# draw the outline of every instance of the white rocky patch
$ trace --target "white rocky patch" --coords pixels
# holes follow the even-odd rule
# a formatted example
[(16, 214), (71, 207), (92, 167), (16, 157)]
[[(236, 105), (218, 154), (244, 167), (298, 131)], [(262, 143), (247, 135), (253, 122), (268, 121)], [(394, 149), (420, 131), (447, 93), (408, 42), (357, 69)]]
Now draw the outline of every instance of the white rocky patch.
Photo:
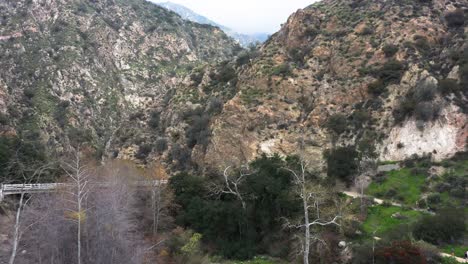
[(390, 132), (389, 136), (383, 143), (380, 159), (384, 161), (394, 161), (407, 159), (416, 154), (420, 156), (426, 153), (432, 153), (432, 157), (436, 160), (448, 158), (456, 153), (465, 149), (465, 142), (468, 128), (467, 123), (467, 116), (458, 111), (458, 107), (452, 105), (443, 110), (441, 117), (437, 120), (433, 122), (427, 122), (422, 130), (418, 128), (416, 119), (407, 120), (402, 126), (395, 126)]

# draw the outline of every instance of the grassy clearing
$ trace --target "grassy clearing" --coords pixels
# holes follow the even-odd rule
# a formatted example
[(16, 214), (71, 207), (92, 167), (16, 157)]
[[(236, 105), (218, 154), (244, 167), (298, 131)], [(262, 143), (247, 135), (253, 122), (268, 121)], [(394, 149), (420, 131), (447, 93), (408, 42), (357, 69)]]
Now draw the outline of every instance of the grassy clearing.
[(457, 257), (463, 258), (464, 257), (464, 253), (468, 250), (468, 246), (464, 245), (448, 245), (441, 248), (441, 251), (450, 255), (453, 251), (455, 255)]
[(252, 259), (253, 260), (241, 261), (233, 261), (223, 262), (223, 264), (279, 264), (283, 262), (276, 261), (268, 257), (262, 256), (257, 256)]
[[(387, 173), (387, 177), (383, 183), (377, 183), (373, 182), (369, 187), (367, 191), (368, 194), (377, 197), (390, 199), (394, 196), (398, 200), (408, 205), (413, 206), (420, 199), (421, 193), (421, 188), (424, 184), (426, 176), (422, 175), (413, 175), (410, 169), (404, 168), (400, 170), (391, 171)], [(394, 192), (394, 195), (389, 193)]]
[[(376, 234), (377, 236), (385, 233), (402, 224), (411, 224), (417, 221), (423, 214), (417, 211), (407, 210), (406, 211), (402, 208), (393, 206), (388, 207), (380, 206), (375, 206), (368, 209), (368, 216), (366, 220), (363, 224), (363, 229), (368, 235), (372, 234), (375, 230), (377, 228)], [(399, 211), (404, 218), (405, 219), (400, 219), (392, 218), (391, 216)]]

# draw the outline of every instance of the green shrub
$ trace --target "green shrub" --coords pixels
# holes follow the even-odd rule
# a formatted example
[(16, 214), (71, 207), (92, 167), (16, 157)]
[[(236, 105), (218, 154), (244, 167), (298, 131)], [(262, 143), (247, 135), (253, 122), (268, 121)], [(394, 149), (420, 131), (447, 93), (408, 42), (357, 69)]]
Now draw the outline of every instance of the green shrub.
[(370, 35), (374, 33), (374, 30), (369, 26), (365, 26), (361, 32), (359, 33), (362, 35)]
[(460, 66), (459, 75), (460, 75), (461, 83), (461, 88), (463, 91), (467, 91), (468, 89), (468, 62), (464, 63), (466, 64)]
[(399, 49), (398, 46), (391, 44), (386, 44), (382, 49), (384, 53), (387, 58), (392, 57), (397, 53)]
[(152, 145), (148, 144), (145, 144), (140, 146), (138, 151), (135, 155), (136, 158), (142, 160), (146, 159), (148, 155), (152, 152)]
[(217, 81), (223, 83), (227, 83), (237, 78), (237, 75), (235, 70), (231, 65), (227, 64), (223, 65), (225, 66), (222, 66), (216, 78)]
[(465, 23), (465, 18), (464, 13), (462, 9), (459, 8), (455, 10), (450, 12), (449, 12), (445, 15), (445, 19), (449, 27), (460, 27), (464, 25)]
[(195, 145), (199, 144), (205, 147), (209, 143), (209, 139), (211, 135), (211, 130), (210, 132), (209, 126), (210, 118), (206, 113), (201, 115), (196, 115), (191, 118), (189, 122), (190, 126), (187, 128), (186, 132), (187, 144), (189, 148), (193, 148)]
[(439, 116), (440, 112), (440, 105), (430, 102), (422, 102), (417, 104), (415, 109), (414, 110), (414, 114), (416, 119), (419, 120), (426, 122), (434, 120)]
[(346, 147), (340, 147), (332, 150), (325, 153), (325, 157), (327, 161), (327, 174), (329, 177), (341, 179), (342, 180), (349, 185), (353, 182), (355, 174), (357, 173), (358, 167), (358, 153), (353, 145)]
[(290, 65), (287, 63), (283, 63), (273, 68), (271, 74), (273, 75), (285, 77), (290, 76), (292, 75), (292, 71)]
[(346, 131), (347, 127), (347, 120), (345, 116), (341, 114), (335, 114), (331, 116), (330, 116), (327, 121), (326, 124), (326, 128), (330, 130), (332, 132), (338, 135), (339, 135)]
[(150, 119), (148, 122), (149, 127), (155, 129), (157, 129), (159, 127), (160, 119), (160, 112), (156, 111), (152, 111), (154, 112), (151, 112)]
[(438, 204), (442, 201), (441, 200), (440, 194), (436, 193), (433, 193), (427, 196), (427, 201), (429, 205), (433, 205)]
[(447, 209), (439, 210), (435, 216), (426, 216), (419, 221), (416, 225), (413, 232), (414, 236), (418, 239), (423, 240), (432, 244), (439, 245), (446, 243), (453, 243), (457, 240), (463, 237), (465, 229), (465, 222), (464, 210), (454, 209), (456, 208)]
[(371, 116), (367, 111), (363, 110), (355, 110), (351, 116), (352, 120), (353, 121), (351, 121), (354, 127), (357, 129), (361, 128), (367, 123), (371, 120)]
[(439, 81), (439, 85), (438, 88), (441, 93), (445, 95), (452, 93), (455, 93), (461, 90), (460, 86), (457, 82), (457, 80), (448, 78)]
[(405, 68), (403, 64), (400, 62), (396, 60), (391, 60), (387, 62), (383, 65), (383, 66), (378, 73), (379, 76), (381, 80), (385, 83), (398, 83), (403, 73)]
[(430, 49), (431, 47), (429, 43), (428, 42), (427, 38), (423, 36), (416, 35), (415, 37), (414, 35), (414, 44), (417, 49), (421, 52), (423, 53), (427, 53)]
[(167, 139), (165, 138), (158, 138), (155, 143), (155, 150), (159, 153), (161, 153), (165, 151), (168, 147)]
[(393, 110), (392, 114), (394, 118), (396, 123), (400, 123), (404, 121), (406, 117), (410, 115), (414, 112), (416, 102), (411, 98), (405, 98), (398, 101), (398, 104), (394, 110)]
[(376, 80), (376, 81), (369, 84), (368, 84), (367, 88), (368, 92), (369, 93), (373, 95), (378, 96), (385, 92), (386, 90), (386, 86), (382, 80), (380, 79)]

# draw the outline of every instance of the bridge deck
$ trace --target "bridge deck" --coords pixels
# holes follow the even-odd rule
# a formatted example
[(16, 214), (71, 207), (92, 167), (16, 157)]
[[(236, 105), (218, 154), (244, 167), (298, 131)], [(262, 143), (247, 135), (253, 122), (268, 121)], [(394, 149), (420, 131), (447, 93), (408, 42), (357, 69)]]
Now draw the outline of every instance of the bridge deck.
[[(69, 188), (74, 186), (73, 184), (65, 183), (42, 183), (40, 184), (0, 184), (0, 201), (3, 201), (4, 196), (9, 195), (25, 193), (34, 193), (49, 192), (57, 189), (64, 188)], [(154, 186), (160, 184), (167, 184), (168, 180), (157, 180), (153, 181), (140, 181), (132, 182), (132, 185), (140, 187), (147, 187)], [(96, 182), (90, 184), (90, 187), (96, 187), (103, 188), (108, 187), (113, 185), (109, 182)]]

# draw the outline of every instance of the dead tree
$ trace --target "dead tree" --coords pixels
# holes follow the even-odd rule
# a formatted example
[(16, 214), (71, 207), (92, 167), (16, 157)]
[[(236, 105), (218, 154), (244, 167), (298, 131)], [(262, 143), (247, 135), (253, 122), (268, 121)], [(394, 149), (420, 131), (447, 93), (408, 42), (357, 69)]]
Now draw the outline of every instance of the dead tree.
[(81, 158), (81, 153), (78, 148), (71, 153), (72, 157), (69, 161), (63, 162), (62, 167), (65, 172), (70, 179), (72, 186), (71, 190), (66, 192), (72, 197), (67, 201), (72, 205), (72, 209), (68, 209), (70, 215), (69, 220), (76, 223), (77, 229), (76, 237), (77, 253), (77, 263), (80, 264), (82, 259), (81, 254), (82, 223), (85, 219), (85, 215), (86, 211), (83, 206), (88, 195), (90, 190), (89, 185), (89, 180), (90, 175), (88, 170), (88, 166), (84, 165), (84, 164)]
[[(286, 221), (286, 227), (290, 228), (301, 229), (303, 230), (302, 248), (303, 262), (305, 264), (309, 264), (310, 246), (312, 239), (319, 240), (318, 236), (313, 236), (310, 229), (314, 226), (340, 225), (336, 221), (341, 217), (338, 215), (334, 216), (331, 220), (322, 220), (320, 214), (320, 204), (321, 200), (324, 200), (328, 192), (322, 187), (320, 185), (312, 186), (307, 182), (307, 163), (301, 159), (300, 163), (300, 167), (299, 171), (288, 168), (284, 168), (290, 172), (293, 177), (293, 182), (296, 187), (296, 192), (302, 201), (303, 213), (303, 218), (299, 224), (292, 224), (288, 221)], [(313, 213), (309, 210), (313, 208), (315, 212), (315, 217), (311, 218)]]
[(152, 181), (151, 188), (151, 205), (152, 227), (152, 232), (153, 236), (157, 235), (160, 224), (161, 219), (163, 216), (164, 212), (168, 206), (167, 201), (165, 201), (163, 196), (167, 191), (166, 186), (168, 185), (164, 183), (168, 178), (167, 174), (164, 169), (164, 168), (161, 164), (157, 163), (151, 167), (149, 177)]
[[(25, 192), (20, 193), (20, 198), (15, 216), (15, 221), (13, 237), (12, 246), (12, 250), (10, 255), (9, 264), (13, 264), (16, 258), (19, 244), (24, 233), (29, 229), (35, 225), (40, 219), (35, 222), (31, 223), (24, 227), (23, 224), (22, 217), (23, 211), (28, 204), (32, 197), (30, 194), (27, 198)], [(24, 183), (30, 183), (35, 181), (39, 177), (46, 171), (51, 168), (51, 164), (46, 164), (39, 167), (32, 172), (32, 175), (30, 175), (23, 170), (21, 173), (23, 177)]]
[(355, 181), (355, 186), (358, 188), (360, 201), (360, 210), (361, 216), (364, 215), (364, 214), (366, 210), (364, 200), (364, 191), (367, 186), (368, 182), (368, 178), (375, 174), (377, 165), (376, 164), (375, 160), (371, 159), (362, 159), (359, 163), (359, 171), (358, 176), (355, 178), (354, 183)]
[(242, 166), (236, 174), (232, 175), (229, 174), (229, 170), (231, 169), (231, 165), (225, 168), (222, 176), (223, 184), (220, 186), (216, 185), (211, 188), (213, 193), (217, 195), (227, 194), (234, 195), (241, 203), (243, 210), (246, 210), (246, 203), (240, 190), (240, 186), (245, 180), (249, 176), (254, 173), (249, 172), (249, 166)]

